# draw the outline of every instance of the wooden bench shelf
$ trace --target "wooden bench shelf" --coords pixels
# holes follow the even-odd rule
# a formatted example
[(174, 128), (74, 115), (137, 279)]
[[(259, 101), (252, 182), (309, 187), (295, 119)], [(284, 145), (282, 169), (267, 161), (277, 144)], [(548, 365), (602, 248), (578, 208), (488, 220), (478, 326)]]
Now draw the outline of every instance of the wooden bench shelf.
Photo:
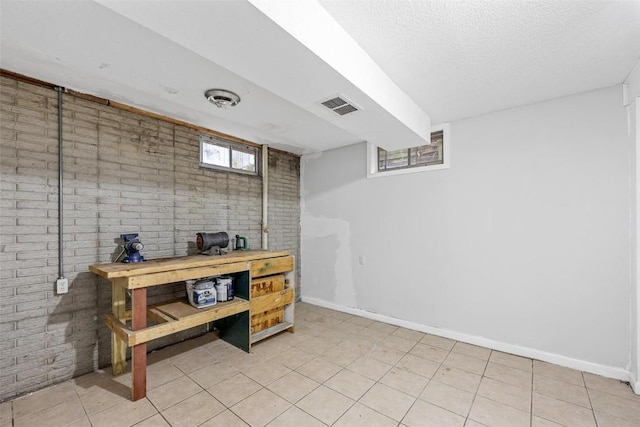
[[(126, 347), (132, 347), (132, 401), (146, 396), (146, 343), (171, 334), (212, 322), (220, 332), (220, 337), (235, 346), (249, 352), (253, 343), (285, 330), (293, 331), (293, 314), (295, 297), (294, 284), (295, 259), (287, 252), (253, 250), (249, 251), (239, 251), (217, 256), (199, 255), (151, 260), (139, 263), (121, 263), (99, 264), (89, 266), (90, 271), (109, 280), (112, 287), (112, 313), (105, 315), (105, 322), (112, 332), (112, 369), (115, 376), (126, 372)], [(230, 275), (234, 280), (235, 299), (205, 308), (194, 308), (184, 299), (147, 306), (147, 287), (220, 275)], [(278, 286), (269, 288), (264, 286), (254, 293), (253, 284), (272, 284), (274, 276)], [(266, 316), (268, 325), (252, 328), (252, 315), (258, 323)], [(131, 293), (130, 310), (126, 309), (127, 291)]]
[(148, 307), (147, 314), (157, 324), (146, 328), (134, 331), (128, 326), (110, 314), (105, 315), (105, 321), (108, 327), (122, 340), (130, 347), (140, 344), (197, 326), (249, 311), (249, 301), (236, 297), (233, 301), (220, 303), (210, 307), (197, 309), (182, 300)]

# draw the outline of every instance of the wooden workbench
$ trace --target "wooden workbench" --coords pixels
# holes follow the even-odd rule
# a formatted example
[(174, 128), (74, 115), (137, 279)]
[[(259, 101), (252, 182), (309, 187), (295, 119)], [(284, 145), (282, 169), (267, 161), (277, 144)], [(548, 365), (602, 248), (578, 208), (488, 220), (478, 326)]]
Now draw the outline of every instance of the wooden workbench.
[[(235, 251), (225, 255), (198, 255), (156, 259), (138, 263), (113, 263), (89, 265), (90, 271), (109, 280), (112, 286), (112, 313), (105, 316), (105, 322), (112, 332), (112, 369), (115, 376), (126, 372), (126, 346), (131, 347), (132, 375), (132, 401), (146, 396), (146, 342), (210, 322), (215, 322), (221, 338), (249, 353), (252, 342), (282, 330), (293, 330), (293, 309), (294, 293), (292, 283), (284, 291), (251, 299), (251, 279), (281, 273), (293, 274), (294, 261), (287, 251), (252, 250), (248, 251)], [(206, 308), (194, 308), (184, 299), (147, 307), (147, 287), (219, 275), (233, 276), (236, 299)], [(290, 306), (288, 320), (268, 331), (261, 331), (259, 336), (251, 337), (250, 328), (251, 308), (262, 311), (273, 306), (281, 307)], [(127, 290), (131, 292), (131, 310), (126, 309)], [(153, 325), (147, 326), (147, 319), (151, 320)]]

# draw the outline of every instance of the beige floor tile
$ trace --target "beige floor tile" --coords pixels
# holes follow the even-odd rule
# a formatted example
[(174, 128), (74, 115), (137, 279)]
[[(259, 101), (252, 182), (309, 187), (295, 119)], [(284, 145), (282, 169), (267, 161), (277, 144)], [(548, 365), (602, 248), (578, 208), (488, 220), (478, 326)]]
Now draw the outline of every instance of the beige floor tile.
[(343, 367), (347, 366), (363, 354), (359, 351), (338, 345), (328, 350), (320, 356), (322, 359)]
[(276, 395), (272, 392), (266, 389), (261, 390), (235, 405), (230, 409), (243, 420), (252, 427), (257, 426), (264, 426), (273, 420), (288, 409), (291, 405), (290, 403)]
[(533, 361), (530, 359), (494, 350), (493, 350), (489, 359), (489, 361), (498, 364), (507, 366), (529, 372), (533, 372)]
[(8, 425), (11, 426), (13, 417), (12, 401), (7, 401), (0, 404), (0, 426), (4, 426)]
[(197, 426), (212, 418), (226, 409), (221, 403), (205, 391), (203, 391), (182, 401), (162, 412), (163, 417), (173, 426)]
[(185, 375), (181, 370), (176, 367), (171, 363), (158, 363), (147, 367), (147, 390), (151, 390), (159, 386)]
[(464, 417), (467, 417), (475, 395), (472, 393), (455, 388), (446, 384), (435, 381), (431, 381), (421, 394), (419, 398), (425, 401), (455, 413)]
[(221, 382), (239, 373), (239, 371), (234, 368), (228, 367), (223, 368), (217, 364), (212, 366), (206, 366), (197, 370), (193, 371), (188, 374), (189, 377), (204, 389), (208, 389)]
[(400, 328), (398, 327), (387, 323), (375, 321), (374, 322), (366, 327), (370, 329), (386, 333), (386, 334), (390, 334), (394, 332)]
[(376, 383), (363, 397), (359, 398), (360, 403), (384, 415), (397, 421), (400, 422), (416, 400), (416, 398), (380, 383)]
[(340, 346), (342, 348), (349, 349), (358, 352), (362, 355), (370, 351), (380, 344), (381, 341), (374, 340), (363, 336), (362, 335), (358, 335), (347, 341), (343, 342)]
[(478, 375), (455, 368), (442, 365), (434, 375), (433, 380), (444, 383), (456, 388), (473, 393), (476, 392), (482, 377)]
[(475, 421), (470, 419), (467, 419), (464, 426), (467, 427), (488, 427)]
[(416, 342), (402, 337), (396, 336), (392, 334), (382, 340), (379, 344), (399, 351), (405, 352), (405, 353), (409, 351), (415, 346)]
[(387, 347), (382, 345), (378, 345), (367, 354), (370, 357), (379, 361), (386, 363), (390, 365), (394, 365), (407, 353)]
[(405, 328), (400, 327), (394, 331), (393, 331), (391, 335), (396, 336), (407, 339), (414, 342), (414, 343), (420, 341), (426, 334), (422, 332)]
[(131, 391), (130, 388), (114, 382), (115, 385), (111, 385), (108, 387), (99, 387), (92, 389), (93, 390), (80, 396), (80, 400), (87, 414), (92, 414), (114, 406), (130, 398)]
[(530, 413), (526, 412), (480, 396), (476, 396), (469, 415), (469, 418), (482, 424), (493, 427), (526, 427), (530, 426)]
[(482, 359), (477, 358), (458, 353), (450, 352), (443, 363), (443, 365), (454, 367), (462, 370), (480, 375), (484, 373), (485, 368), (487, 364), (487, 361)]
[(411, 354), (406, 354), (396, 365), (396, 367), (404, 369), (422, 376), (427, 378), (431, 378), (436, 372), (440, 366), (440, 365), (436, 363)]
[(393, 367), (379, 382), (415, 397), (418, 397), (429, 381), (429, 379), (401, 368)]
[(595, 390), (589, 390), (589, 396), (594, 410), (603, 413), (615, 416), (635, 423), (640, 426), (640, 402), (638, 402), (613, 395)]
[(301, 350), (312, 354), (319, 355), (325, 352), (331, 348), (336, 346), (336, 343), (329, 339), (316, 337), (312, 337), (299, 344), (294, 347)]
[(362, 317), (357, 316), (353, 316), (352, 318), (346, 320), (346, 322), (352, 323), (360, 326), (365, 327), (370, 325), (374, 323), (374, 321), (373, 320)]
[(594, 416), (592, 411), (586, 408), (566, 402), (537, 393), (533, 393), (533, 415), (567, 426), (585, 427), (596, 426)]
[(539, 375), (533, 375), (533, 390), (538, 393), (581, 406), (591, 409), (591, 404), (585, 387), (575, 385), (565, 382), (556, 380), (550, 377)]
[[(64, 426), (83, 419), (87, 417), (77, 396), (71, 398), (67, 401), (55, 404), (37, 412), (32, 412), (28, 413), (23, 416), (14, 418), (14, 427), (21, 427), (44, 426)], [(69, 383), (72, 388), (74, 387)]]
[(20, 418), (32, 413), (37, 413), (43, 410), (71, 400), (78, 399), (78, 395), (72, 382), (68, 381), (63, 383), (46, 388), (16, 399), (13, 402), (13, 414), (14, 418)]
[(364, 355), (354, 361), (354, 362), (347, 366), (347, 369), (371, 379), (377, 381), (385, 375), (393, 366)]
[(364, 327), (359, 333), (359, 336), (366, 338), (375, 342), (379, 342), (384, 339), (388, 337), (390, 333), (368, 327)]
[(93, 427), (111, 427), (115, 426), (122, 427), (126, 427), (134, 425), (158, 413), (158, 412), (148, 399), (144, 398), (134, 402), (126, 400), (115, 406), (96, 413), (89, 416), (91, 423)]
[(115, 382), (110, 370), (109, 368), (107, 371), (101, 370), (80, 376), (73, 379), (71, 381), (74, 385), (79, 396), (95, 391), (97, 389), (105, 388), (119, 383)]
[(219, 361), (219, 357), (216, 357), (209, 352), (202, 349), (195, 350), (192, 350), (185, 354), (176, 356), (172, 358), (171, 363), (180, 370), (185, 373), (189, 373), (201, 368), (202, 366), (209, 365), (213, 365)]
[(359, 403), (355, 403), (332, 427), (356, 427), (360, 426), (365, 427), (396, 427), (398, 423), (394, 420), (383, 415)]
[(572, 369), (537, 360), (533, 360), (533, 374), (547, 376), (557, 380), (580, 386), (585, 386), (582, 375), (582, 372)]
[(598, 427), (638, 427), (639, 423), (627, 420), (597, 411), (594, 412), (597, 422)]
[(326, 424), (331, 425), (347, 411), (355, 401), (325, 386), (320, 386), (296, 404), (296, 406)]
[(320, 383), (324, 382), (330, 378), (342, 369), (342, 367), (327, 361), (320, 358), (314, 358), (296, 369), (297, 372), (310, 378)]
[[(290, 408), (267, 425), (271, 427), (326, 427), (326, 425), (305, 412), (294, 406)], [(218, 424), (221, 426), (227, 426), (223, 424)], [(211, 427), (217, 427), (212, 425)]]
[(290, 372), (277, 380), (270, 384), (267, 388), (279, 396), (292, 403), (295, 403), (319, 386), (320, 384), (296, 372)]
[(445, 350), (422, 343), (418, 343), (410, 350), (410, 354), (412, 354), (437, 363), (442, 363), (446, 358), (450, 351)]
[(225, 410), (202, 424), (198, 427), (246, 427), (249, 425), (240, 418), (230, 410)]
[(169, 423), (159, 414), (157, 414), (144, 420), (136, 424), (135, 423), (135, 427), (171, 427)]
[(358, 399), (372, 387), (375, 383), (375, 381), (353, 372), (347, 369), (343, 369), (330, 379), (324, 383), (324, 385), (354, 400)]
[(532, 374), (529, 372), (507, 366), (489, 362), (485, 370), (484, 376), (512, 385), (530, 390), (532, 387)]
[(513, 407), (522, 411), (531, 412), (531, 391), (526, 389), (507, 384), (490, 378), (484, 377), (481, 382), (480, 386), (478, 390), (478, 395)]
[(491, 350), (487, 348), (461, 342), (457, 342), (451, 350), (453, 352), (480, 359), (486, 361), (490, 358)]
[(197, 383), (187, 376), (183, 376), (147, 392), (147, 397), (160, 412), (204, 390)]
[(290, 348), (290, 346), (286, 344), (281, 340), (277, 340), (277, 336), (273, 336), (256, 343), (251, 346), (251, 352), (259, 356), (263, 359), (269, 358)]
[(236, 353), (232, 356), (224, 358), (217, 366), (220, 366), (217, 369), (223, 370), (228, 369), (233, 369), (242, 372), (264, 362), (264, 359), (252, 353), (248, 353), (240, 351), (242, 352)]
[(604, 392), (610, 394), (636, 401), (640, 401), (640, 395), (635, 394), (628, 383), (623, 382), (619, 380), (607, 378), (597, 375), (584, 372), (583, 377), (587, 388)]
[(531, 420), (531, 427), (562, 427), (562, 425), (546, 419), (538, 417), (534, 415)]
[(211, 395), (228, 407), (232, 406), (247, 397), (256, 392), (262, 388), (259, 384), (242, 374), (238, 374), (230, 378), (215, 385), (207, 390)]
[(439, 348), (449, 351), (453, 348), (457, 341), (451, 339), (435, 335), (427, 334), (420, 340), (420, 343)]
[(279, 363), (293, 370), (316, 357), (316, 356), (310, 353), (304, 351), (297, 348), (290, 348), (285, 351), (278, 353), (274, 358)]
[(266, 386), (290, 372), (290, 369), (276, 362), (271, 363), (265, 363), (258, 365), (251, 369), (245, 370), (244, 374), (258, 383), (264, 386)]
[(78, 420), (66, 425), (65, 427), (91, 427), (91, 423), (88, 418), (85, 414), (85, 416)]
[(423, 427), (427, 426), (448, 427), (462, 427), (465, 423), (465, 418), (422, 400), (418, 400), (411, 408), (403, 420), (403, 425), (410, 427)]

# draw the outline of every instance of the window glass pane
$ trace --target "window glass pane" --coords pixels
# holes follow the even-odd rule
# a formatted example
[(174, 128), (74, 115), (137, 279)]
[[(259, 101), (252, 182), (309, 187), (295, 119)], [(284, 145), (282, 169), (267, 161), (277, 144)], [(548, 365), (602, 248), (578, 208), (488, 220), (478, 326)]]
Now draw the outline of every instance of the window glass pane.
[(256, 165), (255, 160), (256, 158), (255, 153), (250, 153), (236, 150), (232, 150), (232, 167), (235, 169), (254, 172), (256, 171)]
[(382, 148), (378, 148), (378, 171), (383, 171), (393, 169), (426, 166), (444, 164), (443, 151), (443, 145), (444, 133), (441, 131), (431, 133), (431, 140), (430, 144), (411, 148), (392, 151), (386, 151)]
[(386, 157), (387, 151), (381, 148), (378, 148), (378, 169), (379, 171), (386, 170)]
[(441, 145), (423, 145), (425, 146), (416, 147), (411, 149), (411, 166), (423, 166), (437, 164), (442, 164), (443, 161)]
[(209, 143), (203, 141), (202, 154), (203, 158), (202, 159), (203, 163), (206, 163), (218, 166), (226, 167), (230, 167), (229, 160), (229, 148), (215, 144)]
[(386, 153), (386, 158), (385, 165), (386, 169), (391, 169), (405, 167), (409, 165), (409, 149), (400, 149), (402, 150), (388, 151)]

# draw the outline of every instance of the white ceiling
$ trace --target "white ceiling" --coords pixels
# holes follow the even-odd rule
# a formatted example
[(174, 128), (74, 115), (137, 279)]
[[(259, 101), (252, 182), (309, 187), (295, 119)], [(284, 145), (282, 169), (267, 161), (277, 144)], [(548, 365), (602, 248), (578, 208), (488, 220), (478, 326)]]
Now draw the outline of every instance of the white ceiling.
[[(0, 1), (0, 64), (2, 68), (83, 92), (128, 104), (257, 142), (298, 153), (316, 152), (366, 140), (390, 148), (417, 145), (427, 136), (430, 125), (622, 83), (640, 57), (640, 1), (505, 1), (339, 0), (163, 1)], [(204, 99), (204, 91), (218, 86), (239, 93), (243, 101), (232, 110), (217, 109)], [(363, 110), (340, 118), (318, 103), (340, 93)]]

